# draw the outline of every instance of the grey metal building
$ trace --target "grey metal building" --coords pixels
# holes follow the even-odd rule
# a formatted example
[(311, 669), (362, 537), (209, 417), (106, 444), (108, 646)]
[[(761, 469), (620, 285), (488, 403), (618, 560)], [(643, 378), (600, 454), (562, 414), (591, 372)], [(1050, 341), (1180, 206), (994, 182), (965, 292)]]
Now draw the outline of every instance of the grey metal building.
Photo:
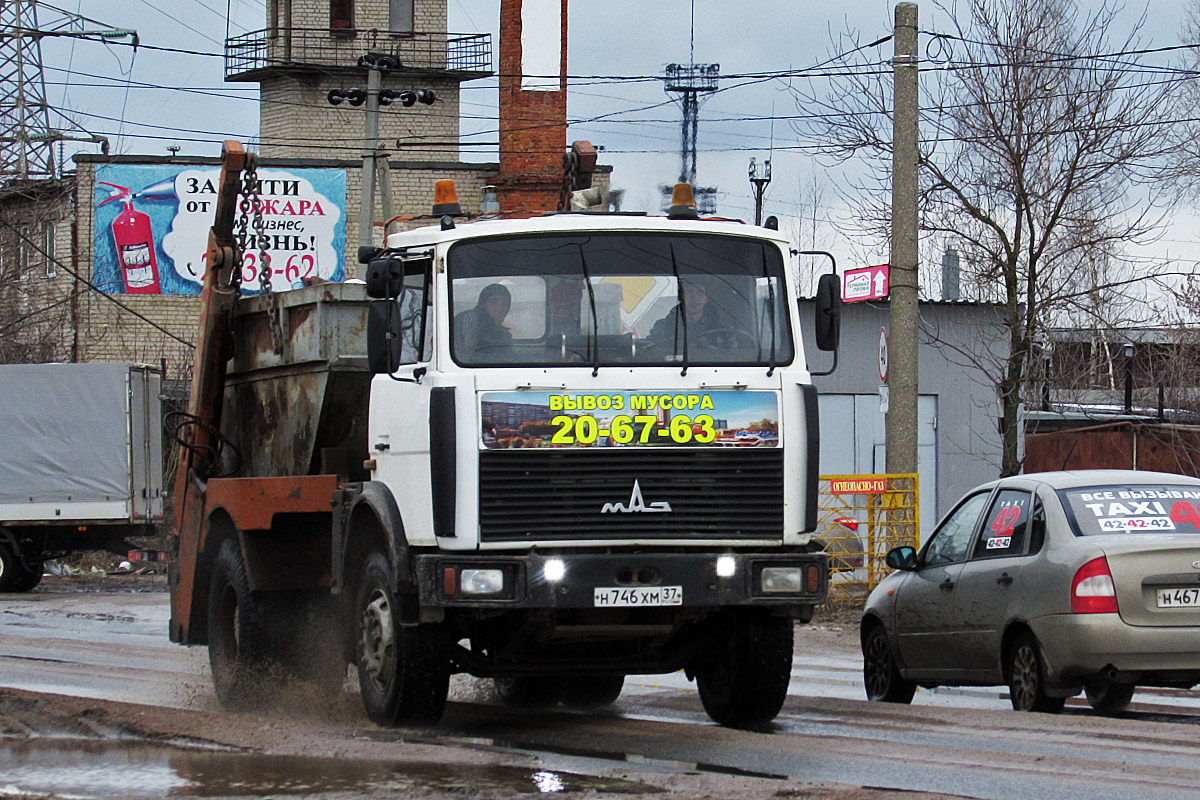
[[(1001, 443), (998, 423), (999, 409), (994, 377), (1009, 347), (1003, 325), (1004, 309), (1000, 304), (964, 302), (923, 302), (919, 305), (921, 337), (919, 345), (918, 448), (922, 542), (940, 518), (969, 488), (1000, 475)], [(887, 329), (889, 312), (887, 302), (844, 304), (839, 365), (832, 375), (813, 378), (820, 393), (821, 430), (820, 474), (867, 474), (885, 471), (885, 418), (881, 407), (880, 348), (881, 329)], [(816, 350), (811, 341), (812, 302), (800, 301), (809, 369), (821, 371), (832, 365), (831, 355)]]

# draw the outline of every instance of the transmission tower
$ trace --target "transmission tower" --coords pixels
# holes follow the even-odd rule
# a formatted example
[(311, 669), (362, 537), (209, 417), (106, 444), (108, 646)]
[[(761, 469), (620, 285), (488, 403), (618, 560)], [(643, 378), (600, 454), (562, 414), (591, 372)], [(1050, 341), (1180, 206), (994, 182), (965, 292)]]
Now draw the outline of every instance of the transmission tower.
[[(0, 4), (0, 179), (11, 180), (50, 179), (60, 177), (61, 166), (54, 157), (54, 144), (63, 141), (86, 141), (100, 143), (107, 149), (107, 139), (90, 133), (58, 112), (47, 103), (40, 41), (47, 36), (110, 39), (132, 37), (135, 49), (138, 41), (135, 30), (107, 28), (89, 31), (84, 24), (104, 25), (84, 17), (55, 9), (55, 22), (43, 29), (39, 25), (37, 0), (3, 0)], [(65, 120), (70, 130), (59, 130), (51, 125), (51, 111)]]
[[(694, 187), (698, 211), (703, 214), (715, 214), (715, 187), (696, 187), (697, 163), (697, 142), (699, 109), (702, 98), (716, 91), (720, 68), (720, 64), (695, 64), (694, 59), (694, 4), (693, 0), (689, 64), (667, 64), (664, 87), (667, 94), (678, 94), (682, 108), (681, 161), (679, 181), (689, 183)], [(665, 204), (671, 195), (670, 187), (662, 186)]]
[(695, 185), (697, 166), (697, 141), (699, 106), (702, 96), (716, 91), (719, 74), (719, 64), (669, 64), (666, 68), (665, 90), (669, 93), (679, 94), (683, 112), (682, 124), (680, 181)]

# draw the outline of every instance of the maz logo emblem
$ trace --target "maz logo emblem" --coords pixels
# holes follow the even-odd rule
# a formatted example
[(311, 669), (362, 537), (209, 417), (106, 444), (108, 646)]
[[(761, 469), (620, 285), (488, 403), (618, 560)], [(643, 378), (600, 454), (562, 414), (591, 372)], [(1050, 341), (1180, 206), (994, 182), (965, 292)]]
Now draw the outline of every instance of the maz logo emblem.
[(628, 506), (618, 503), (607, 502), (602, 508), (601, 513), (668, 513), (672, 511), (670, 504), (666, 501), (657, 501), (647, 505), (644, 500), (638, 481), (635, 479), (630, 500)]
[(1192, 564), (1193, 568), (1200, 569), (1200, 561), (1193, 561)]

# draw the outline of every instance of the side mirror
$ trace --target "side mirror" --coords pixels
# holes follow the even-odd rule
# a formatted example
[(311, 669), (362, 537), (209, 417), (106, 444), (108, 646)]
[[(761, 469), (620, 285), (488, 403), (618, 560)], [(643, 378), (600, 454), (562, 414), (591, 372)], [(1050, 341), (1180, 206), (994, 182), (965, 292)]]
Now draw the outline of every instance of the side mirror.
[(366, 277), (366, 289), (369, 297), (377, 299), (395, 299), (400, 293), (402, 285), (404, 262), (398, 259), (385, 258), (369, 261)]
[(818, 349), (825, 351), (835, 351), (838, 347), (840, 336), (841, 296), (839, 279), (836, 274), (826, 273), (819, 278), (815, 305), (815, 338)]
[(369, 308), (367, 330), (367, 348), (368, 366), (373, 374), (391, 374), (399, 367), (402, 353), (401, 321), (396, 302), (391, 299), (378, 299), (371, 302)]
[(912, 571), (916, 569), (917, 563), (917, 557), (916, 550), (910, 546), (900, 546), (889, 550), (885, 557), (885, 564), (892, 569), (904, 571)]

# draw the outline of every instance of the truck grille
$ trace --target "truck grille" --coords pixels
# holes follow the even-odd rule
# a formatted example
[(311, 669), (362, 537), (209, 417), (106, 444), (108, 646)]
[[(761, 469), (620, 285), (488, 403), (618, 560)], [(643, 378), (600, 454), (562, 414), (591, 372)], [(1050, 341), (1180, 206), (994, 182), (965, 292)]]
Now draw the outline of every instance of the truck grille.
[[(781, 538), (783, 525), (783, 451), (779, 448), (752, 448), (726, 450), (617, 448), (601, 450), (523, 450), (481, 451), (480, 456), (480, 524), (482, 541), (650, 538), (654, 539)], [(622, 512), (614, 506), (632, 507), (635, 480), (647, 509), (670, 507), (670, 512)], [(601, 512), (610, 503), (610, 513)]]

